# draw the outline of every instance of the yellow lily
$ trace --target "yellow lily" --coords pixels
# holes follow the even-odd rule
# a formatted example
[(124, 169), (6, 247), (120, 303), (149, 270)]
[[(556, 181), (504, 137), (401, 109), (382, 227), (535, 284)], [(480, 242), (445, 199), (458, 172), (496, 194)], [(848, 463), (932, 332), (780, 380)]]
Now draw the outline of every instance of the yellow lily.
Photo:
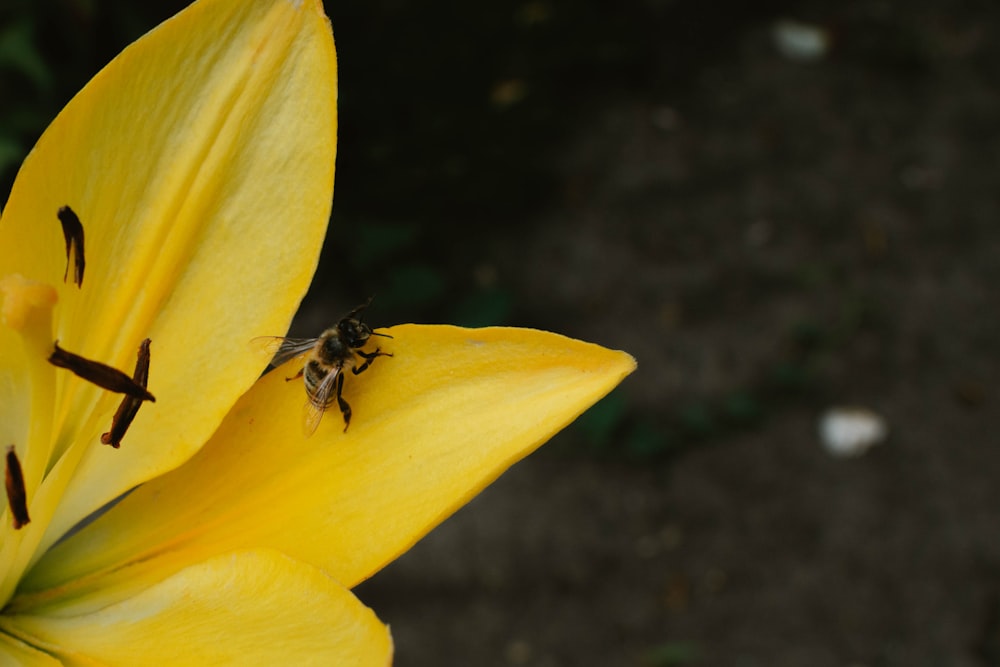
[[(291, 365), (256, 381), (265, 363), (247, 342), (286, 329), (313, 275), (330, 210), (336, 134), (336, 70), (331, 29), (318, 0), (200, 0), (129, 47), (78, 94), (48, 129), (21, 168), (0, 222), (0, 446), (7, 446), (8, 502), (0, 527), (0, 665), (283, 664), (386, 665), (392, 660), (389, 630), (350, 592), (621, 381), (635, 366), (630, 356), (541, 331), (404, 325), (385, 330), (381, 349), (394, 353), (348, 383), (354, 418), (346, 434), (335, 410), (308, 440), (302, 433), (303, 386), (283, 379), (298, 370)], [(148, 388), (157, 400), (143, 405), (117, 450), (102, 443), (122, 398), (49, 363), (55, 345), (119, 369), (131, 369), (138, 345), (151, 338)], [(86, 242), (70, 246), (57, 224), (65, 205), (79, 216)]]

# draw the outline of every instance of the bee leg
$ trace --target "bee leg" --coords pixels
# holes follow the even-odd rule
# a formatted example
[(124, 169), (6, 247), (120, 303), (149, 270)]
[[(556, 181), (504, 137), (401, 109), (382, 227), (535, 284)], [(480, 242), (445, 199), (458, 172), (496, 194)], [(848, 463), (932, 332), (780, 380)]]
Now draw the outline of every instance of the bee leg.
[(348, 428), (352, 414), (351, 408), (347, 402), (342, 396), (342, 392), (344, 383), (344, 373), (339, 373), (336, 382), (336, 398), (345, 423), (344, 432), (346, 432)]
[(294, 380), (302, 377), (304, 373), (304, 366), (303, 368), (299, 370), (297, 374), (291, 377), (286, 377), (286, 382)]
[(371, 364), (374, 359), (380, 356), (385, 356), (392, 357), (393, 353), (380, 352), (382, 351), (378, 348), (373, 352), (368, 353), (360, 351), (355, 352), (366, 361), (359, 366), (352, 368), (353, 374), (357, 375), (366, 370)]

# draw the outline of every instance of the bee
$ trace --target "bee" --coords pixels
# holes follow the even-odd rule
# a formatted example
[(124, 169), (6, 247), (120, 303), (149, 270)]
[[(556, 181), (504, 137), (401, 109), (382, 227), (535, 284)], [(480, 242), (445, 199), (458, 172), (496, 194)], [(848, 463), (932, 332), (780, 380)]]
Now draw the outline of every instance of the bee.
[(305, 356), (305, 363), (297, 374), (285, 380), (290, 381), (303, 377), (307, 398), (304, 411), (303, 430), (307, 437), (314, 433), (326, 411), (336, 402), (342, 414), (344, 422), (344, 433), (348, 428), (352, 414), (351, 407), (342, 395), (346, 370), (350, 369), (355, 376), (366, 370), (377, 357), (393, 355), (378, 348), (368, 353), (362, 349), (373, 335), (392, 339), (390, 335), (373, 331), (362, 319), (362, 312), (370, 305), (370, 300), (355, 308), (317, 338), (300, 339), (279, 337), (264, 337), (253, 340), (263, 344), (265, 348), (275, 352), (269, 366), (276, 367), (288, 360), (298, 356)]

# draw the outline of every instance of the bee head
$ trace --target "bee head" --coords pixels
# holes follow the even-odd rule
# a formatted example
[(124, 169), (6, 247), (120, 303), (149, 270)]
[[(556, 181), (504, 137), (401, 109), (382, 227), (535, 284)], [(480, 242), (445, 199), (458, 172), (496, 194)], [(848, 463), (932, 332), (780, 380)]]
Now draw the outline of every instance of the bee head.
[(358, 319), (352, 318), (344, 318), (338, 323), (337, 328), (341, 338), (348, 347), (353, 348), (358, 348), (363, 347), (372, 334), (370, 327)]
[(339, 339), (349, 348), (353, 349), (363, 347), (372, 335), (391, 338), (388, 334), (373, 332), (369, 326), (362, 321), (364, 310), (371, 304), (371, 296), (365, 303), (357, 307), (340, 320), (336, 327)]

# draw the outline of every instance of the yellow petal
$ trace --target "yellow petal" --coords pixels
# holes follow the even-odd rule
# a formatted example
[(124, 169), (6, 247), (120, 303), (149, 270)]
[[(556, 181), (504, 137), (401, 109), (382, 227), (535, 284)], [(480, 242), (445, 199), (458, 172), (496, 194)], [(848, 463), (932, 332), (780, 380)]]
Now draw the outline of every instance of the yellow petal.
[(301, 382), (285, 382), (296, 369), (288, 365), (264, 377), (236, 406), (209, 444), (184, 466), (141, 487), (89, 527), (52, 549), (22, 583), (21, 595), (11, 602), (16, 607), (31, 607), (115, 577), (96, 575), (136, 561), (136, 567), (169, 572), (213, 554), (254, 545), (271, 547), (318, 566), (350, 588), (399, 555), (519, 459), (527, 455), (618, 384), (636, 365), (630, 355), (549, 333), (523, 329), (404, 325), (387, 330), (394, 338), (376, 340), (395, 356), (378, 358), (361, 376), (348, 375), (344, 393), (355, 414), (346, 434), (337, 408), (328, 411), (313, 438), (302, 436), (301, 421), (305, 395)]
[[(263, 364), (242, 343), (256, 331), (283, 332), (308, 287), (326, 230), (332, 190), (335, 143), (335, 60), (331, 30), (318, 0), (201, 0), (131, 45), (77, 95), (44, 134), (19, 173), (0, 225), (0, 275), (15, 273), (59, 287), (54, 334), (65, 348), (131, 372), (138, 343), (147, 336), (153, 340), (149, 388), (158, 400), (143, 407), (119, 451), (100, 445), (96, 439), (107, 429), (118, 398), (96, 399), (102, 392), (66, 391), (55, 418), (64, 424), (56, 438), (88, 448), (46, 539), (50, 541), (96, 507), (188, 458), (209, 437), (238, 397), (253, 383)], [(57, 209), (69, 204), (81, 218), (85, 231), (86, 270), (81, 288), (63, 283), (66, 255)], [(97, 408), (98, 419), (86, 419)]]
[(0, 665), (11, 665), (21, 667), (59, 667), (63, 664), (53, 657), (22, 642), (10, 636), (0, 632)]
[(331, 665), (384, 667), (391, 663), (392, 645), (387, 628), (349, 592), (318, 569), (265, 549), (224, 555), (187, 568), (154, 586), (131, 578), (129, 595), (122, 600), (118, 590), (111, 597), (105, 589), (75, 601), (71, 606), (49, 606), (42, 615), (0, 617), (0, 628), (64, 660), (67, 664), (134, 665)]

